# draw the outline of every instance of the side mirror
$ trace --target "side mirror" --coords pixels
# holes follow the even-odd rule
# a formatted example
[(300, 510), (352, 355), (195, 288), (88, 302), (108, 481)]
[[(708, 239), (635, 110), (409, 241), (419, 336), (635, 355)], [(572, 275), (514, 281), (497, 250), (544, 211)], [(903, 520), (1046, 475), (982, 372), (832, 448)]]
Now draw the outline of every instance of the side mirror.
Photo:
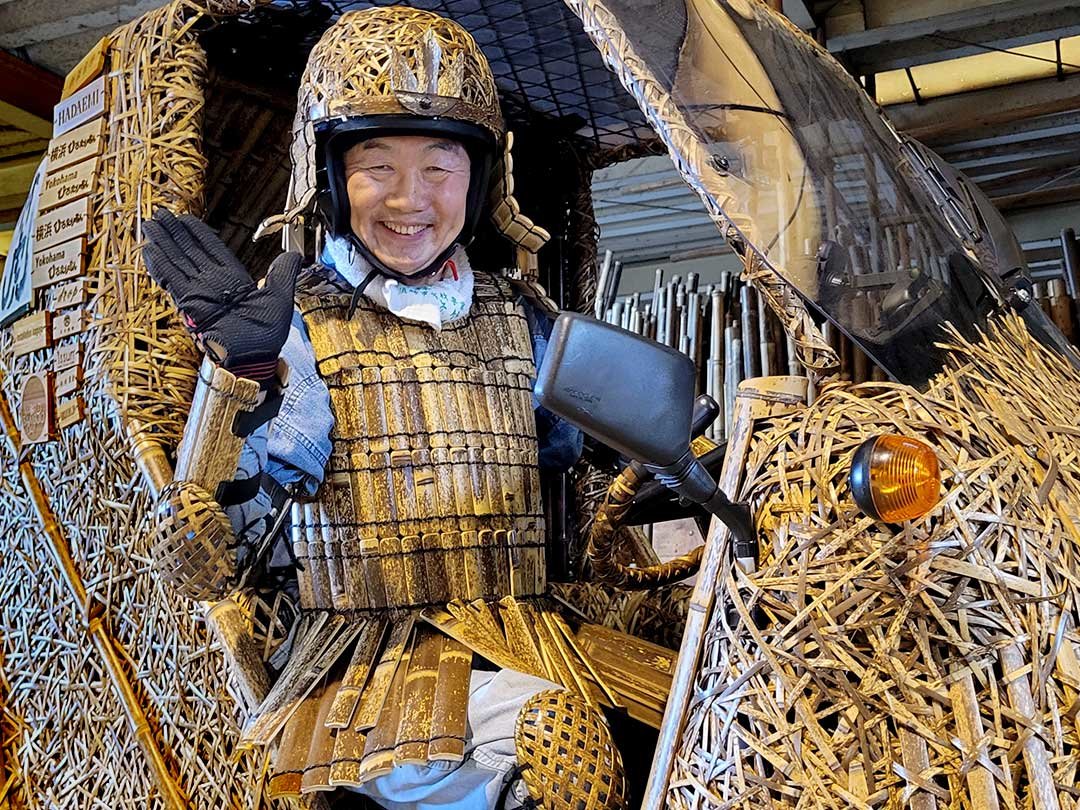
[(542, 405), (629, 458), (660, 466), (672, 465), (689, 451), (696, 371), (691, 359), (675, 350), (605, 322), (574, 313), (563, 313), (556, 319), (534, 390)]
[(737, 562), (747, 571), (757, 568), (757, 545), (748, 506), (731, 502), (690, 449), (696, 369), (691, 361), (681, 353), (615, 326), (575, 313), (562, 313), (556, 321), (539, 373), (534, 393), (546, 408), (627, 456), (643, 463), (659, 482), (688, 500), (701, 504), (729, 527), (734, 538), (733, 551)]

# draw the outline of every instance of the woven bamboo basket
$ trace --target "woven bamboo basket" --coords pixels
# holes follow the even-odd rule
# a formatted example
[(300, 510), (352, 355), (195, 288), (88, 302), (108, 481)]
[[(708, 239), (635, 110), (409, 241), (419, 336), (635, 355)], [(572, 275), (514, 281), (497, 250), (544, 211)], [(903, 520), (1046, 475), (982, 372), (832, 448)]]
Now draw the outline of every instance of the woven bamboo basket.
[[(924, 394), (890, 383), (826, 387), (811, 407), (755, 430), (742, 494), (754, 504), (763, 545), (760, 570), (747, 578), (726, 572), (716, 584), (716, 601), (666, 793), (667, 808), (795, 807), (952, 808), (1071, 808), (1078, 807), (1080, 648), (1077, 559), (1080, 528), (1080, 372), (1032, 340), (1021, 321), (1011, 316), (975, 343), (954, 338), (949, 366)], [(876, 523), (856, 508), (846, 481), (852, 454), (863, 440), (884, 431), (920, 438), (934, 446), (944, 471), (942, 501), (928, 517), (896, 526)], [(766, 621), (750, 620), (756, 608)]]

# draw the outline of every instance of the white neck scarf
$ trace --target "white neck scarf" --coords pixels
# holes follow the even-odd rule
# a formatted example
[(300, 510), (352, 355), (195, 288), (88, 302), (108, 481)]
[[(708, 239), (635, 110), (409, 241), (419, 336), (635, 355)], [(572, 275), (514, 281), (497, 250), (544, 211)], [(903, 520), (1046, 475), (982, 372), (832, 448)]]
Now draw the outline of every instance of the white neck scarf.
[[(363, 294), (378, 306), (404, 319), (432, 326), (436, 331), (468, 315), (472, 303), (474, 276), (465, 251), (459, 245), (441, 270), (420, 283), (410, 284), (379, 275), (369, 283)], [(328, 265), (355, 287), (360, 285), (372, 268), (348, 238), (328, 237), (321, 257), (324, 264)]]

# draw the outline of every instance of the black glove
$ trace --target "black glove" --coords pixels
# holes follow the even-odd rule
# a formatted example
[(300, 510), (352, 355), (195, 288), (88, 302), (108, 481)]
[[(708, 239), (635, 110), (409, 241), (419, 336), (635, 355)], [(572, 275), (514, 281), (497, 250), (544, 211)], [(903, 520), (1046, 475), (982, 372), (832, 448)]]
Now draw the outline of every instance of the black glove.
[(163, 209), (157, 209), (153, 220), (144, 223), (146, 242), (143, 247), (143, 257), (150, 275), (173, 299), (188, 327), (211, 358), (239, 376), (265, 381), (273, 377), (278, 357), (288, 335), (292, 316), (295, 285), (302, 259), (298, 252), (284, 253), (273, 262), (261, 287), (211, 228), (194, 216), (184, 215), (178, 218)]

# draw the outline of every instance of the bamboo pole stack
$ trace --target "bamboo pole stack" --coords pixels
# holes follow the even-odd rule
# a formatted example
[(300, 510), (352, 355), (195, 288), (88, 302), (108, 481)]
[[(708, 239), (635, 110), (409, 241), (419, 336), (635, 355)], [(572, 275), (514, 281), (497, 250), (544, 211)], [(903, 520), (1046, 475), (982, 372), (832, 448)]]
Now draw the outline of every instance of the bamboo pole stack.
[(1077, 343), (1077, 336), (1075, 316), (1076, 299), (1068, 292), (1068, 278), (1055, 278), (1035, 283), (1032, 290), (1035, 301), (1071, 343)]
[[(753, 285), (725, 270), (717, 282), (702, 287), (698, 272), (667, 277), (662, 269), (656, 269), (652, 291), (618, 295), (622, 264), (608, 250), (601, 263), (594, 307), (596, 317), (640, 335), (646, 336), (685, 354), (694, 360), (699, 372), (698, 393), (708, 393), (721, 407), (721, 414), (705, 435), (722, 442), (730, 433), (735, 393), (743, 380), (761, 376), (806, 374), (782, 325)], [(836, 329), (824, 330), (841, 361), (840, 378), (854, 383), (885, 378), (862, 351)]]

